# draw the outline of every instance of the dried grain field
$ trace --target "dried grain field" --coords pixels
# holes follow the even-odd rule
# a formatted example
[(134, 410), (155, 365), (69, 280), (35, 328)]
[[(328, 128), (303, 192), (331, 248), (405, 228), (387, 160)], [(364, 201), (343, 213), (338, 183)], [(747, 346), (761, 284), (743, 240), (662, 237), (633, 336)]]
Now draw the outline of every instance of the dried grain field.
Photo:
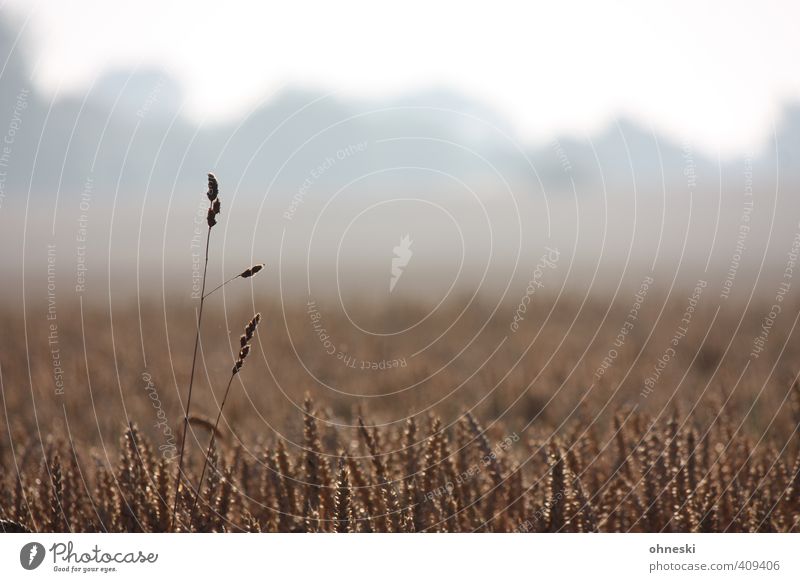
[[(798, 342), (793, 334), (798, 308), (787, 300), (765, 343), (759, 343), (768, 305), (751, 303), (746, 310), (699, 302), (688, 326), (681, 324), (691, 290), (667, 299), (652, 292), (641, 302), (634, 293), (607, 304), (538, 297), (537, 310), (512, 334), (513, 305), (489, 316), (485, 305), (452, 305), (434, 314), (407, 339), (378, 339), (354, 332), (333, 301), (289, 306), (255, 298), (263, 317), (238, 337), (253, 311), (249, 301), (208, 312), (199, 358), (179, 496), (174, 499), (186, 388), (191, 366), (193, 304), (176, 301), (167, 309), (129, 304), (108, 309), (60, 309), (56, 353), (43, 309), (24, 320), (19, 312), (2, 314), (2, 414), (0, 418), (0, 516), (5, 531), (113, 531), (390, 532), (797, 531), (800, 527), (800, 392), (797, 387)], [(375, 327), (392, 328), (419, 320), (425, 308), (410, 303), (391, 310), (365, 306), (361, 315)], [(244, 344), (253, 348), (243, 368), (230, 374)], [(452, 324), (445, 339), (426, 347), (429, 338)], [(214, 426), (227, 385), (232, 387), (219, 423)], [(635, 325), (626, 326), (633, 305), (637, 305)]]

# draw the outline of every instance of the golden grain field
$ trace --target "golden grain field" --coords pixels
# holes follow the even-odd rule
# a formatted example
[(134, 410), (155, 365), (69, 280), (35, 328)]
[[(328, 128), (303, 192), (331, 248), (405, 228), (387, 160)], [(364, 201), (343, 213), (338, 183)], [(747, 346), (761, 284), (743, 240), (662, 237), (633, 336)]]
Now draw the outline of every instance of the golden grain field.
[[(4, 531), (51, 531), (450, 532), (788, 532), (800, 528), (800, 397), (796, 332), (800, 303), (792, 295), (780, 296), (780, 309), (763, 300), (735, 303), (706, 279), (664, 295), (652, 274), (638, 286), (607, 297), (529, 294), (520, 303), (457, 295), (434, 307), (421, 301), (361, 302), (354, 312), (328, 297), (271, 297), (259, 292), (232, 302), (204, 285), (199, 302), (176, 296), (109, 302), (31, 294), (21, 309), (0, 312), (0, 374), (4, 415), (0, 418), (0, 517)], [(221, 207), (216, 178), (209, 174), (208, 242)], [(258, 263), (228, 280), (253, 279), (263, 268)]]
[[(468, 310), (450, 339), (389, 370), (352, 368), (323, 348), (305, 305), (282, 306), (265, 298), (254, 350), (232, 386), (193, 518), (190, 514), (214, 419), (238, 348), (238, 329), (248, 318), (249, 304), (209, 312), (202, 348), (175, 529), (201, 531), (429, 531), (797, 531), (800, 512), (800, 394), (796, 382), (797, 350), (788, 318), (770, 334), (774, 356), (747, 360), (760, 325), (761, 307), (714, 316), (700, 308), (678, 352), (649, 393), (643, 389), (673, 335), (685, 301), (650, 296), (642, 306), (637, 323), (609, 365), (609, 350), (629, 312), (630, 296), (609, 305), (547, 299), (517, 334), (508, 335), (509, 307), (485, 323), (483, 305)], [(193, 306), (176, 301), (166, 321), (160, 309), (117, 308), (112, 319), (103, 309), (61, 315), (59, 336), (63, 390), (54, 383), (52, 352), (42, 314), (24, 324), (19, 314), (4, 313), (1, 360), (4, 416), (0, 417), (0, 510), (5, 531), (169, 531), (185, 392), (191, 361)], [(343, 336), (347, 321), (332, 307), (321, 307), (331, 337), (361, 361), (384, 361), (388, 352), (383, 343), (355, 334)], [(424, 307), (408, 303), (399, 314), (381, 310), (368, 314), (375, 321), (417, 320)], [(446, 310), (429, 321), (432, 328), (453, 322), (453, 313)], [(417, 346), (400, 344), (393, 353), (412, 354)]]

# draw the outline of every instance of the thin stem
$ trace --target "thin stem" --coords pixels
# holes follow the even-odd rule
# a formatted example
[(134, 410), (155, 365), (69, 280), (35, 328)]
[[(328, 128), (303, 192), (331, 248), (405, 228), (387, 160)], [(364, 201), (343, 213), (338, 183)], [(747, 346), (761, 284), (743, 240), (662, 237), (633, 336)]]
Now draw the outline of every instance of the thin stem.
[(170, 530), (174, 532), (177, 515), (177, 511), (179, 491), (179, 487), (183, 473), (183, 464), (186, 440), (189, 422), (189, 414), (193, 390), (193, 383), (195, 372), (199, 344), (205, 294), (206, 279), (208, 264), (211, 226), (208, 227), (205, 254), (205, 260), (201, 293), (193, 355), (184, 420), (183, 432), (179, 457), (179, 461), (175, 484), (175, 490), (172, 517)]
[(216, 287), (205, 295), (204, 298), (209, 296), (232, 281), (242, 276), (239, 274), (233, 277), (232, 277)]
[(215, 440), (216, 435), (218, 431), (218, 426), (222, 415), (223, 409), (228, 397), (232, 383), (237, 372), (231, 373), (231, 375), (225, 391), (213, 429), (211, 432), (211, 438), (209, 443), (197, 488), (192, 507), (190, 511), (189, 527), (189, 531), (191, 531), (197, 505), (201, 492), (202, 485), (206, 471), (209, 459)]

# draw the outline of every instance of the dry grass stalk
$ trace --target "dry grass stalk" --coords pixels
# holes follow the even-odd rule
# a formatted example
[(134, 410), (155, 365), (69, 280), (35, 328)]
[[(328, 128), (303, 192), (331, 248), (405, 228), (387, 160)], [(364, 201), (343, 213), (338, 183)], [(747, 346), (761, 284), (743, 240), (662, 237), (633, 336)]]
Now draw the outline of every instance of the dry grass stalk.
[(187, 393), (186, 405), (184, 409), (184, 420), (179, 455), (179, 459), (175, 481), (174, 502), (172, 514), (172, 530), (175, 526), (177, 517), (180, 485), (183, 479), (183, 467), (187, 432), (188, 432), (195, 371), (201, 331), (204, 304), (206, 296), (205, 292), (207, 277), (211, 231), (216, 222), (216, 216), (220, 213), (221, 205), (218, 195), (219, 191), (217, 179), (213, 174), (208, 173), (208, 184), (207, 197), (210, 203), (207, 215), (207, 221), (208, 225), (205, 248), (203, 273), (196, 325), (195, 338), (190, 375)]
[(352, 526), (353, 522), (350, 487), (349, 482), (349, 472), (346, 463), (340, 458), (339, 465), (339, 470), (336, 484), (335, 501), (335, 520), (334, 531), (338, 533), (348, 533), (354, 531)]
[(202, 490), (202, 485), (208, 464), (210, 454), (214, 446), (216, 436), (219, 432), (218, 428), (223, 412), (224, 407), (227, 401), (234, 377), (239, 373), (250, 351), (250, 343), (253, 338), (261, 318), (260, 313), (257, 313), (248, 323), (245, 328), (245, 332), (240, 339), (240, 351), (238, 357), (233, 366), (230, 377), (225, 390), (213, 428), (210, 440), (198, 483), (195, 496), (189, 516), (189, 529), (191, 530), (195, 513), (200, 495)]

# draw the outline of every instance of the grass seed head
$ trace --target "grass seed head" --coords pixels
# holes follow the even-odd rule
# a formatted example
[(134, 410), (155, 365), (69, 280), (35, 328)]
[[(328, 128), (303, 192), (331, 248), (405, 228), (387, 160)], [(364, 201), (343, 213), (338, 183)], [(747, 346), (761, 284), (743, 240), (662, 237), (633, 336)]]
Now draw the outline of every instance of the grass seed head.
[(243, 278), (249, 278), (255, 275), (259, 272), (264, 268), (264, 264), (262, 262), (261, 264), (257, 264), (249, 268), (242, 272), (239, 276)]
[(207, 196), (212, 203), (218, 196), (218, 183), (216, 178), (213, 173), (208, 173), (208, 187)]
[(232, 374), (237, 374), (243, 366), (244, 362), (250, 351), (250, 347), (249, 343), (252, 339), (254, 335), (261, 318), (261, 314), (257, 313), (248, 323), (245, 329), (245, 333), (240, 338), (240, 350), (239, 355), (232, 369)]

